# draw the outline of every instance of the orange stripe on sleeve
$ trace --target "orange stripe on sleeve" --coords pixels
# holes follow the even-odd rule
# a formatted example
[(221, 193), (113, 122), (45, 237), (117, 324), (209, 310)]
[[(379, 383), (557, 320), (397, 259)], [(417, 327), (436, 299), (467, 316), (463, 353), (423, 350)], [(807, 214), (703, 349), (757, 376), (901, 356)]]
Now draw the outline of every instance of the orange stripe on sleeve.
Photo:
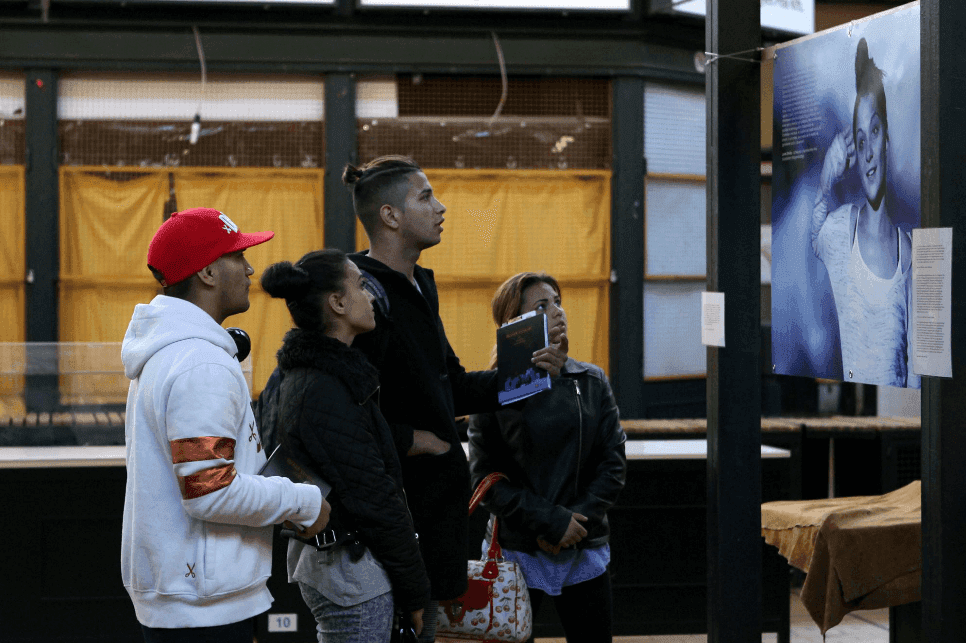
[(185, 500), (201, 497), (230, 485), (236, 474), (233, 464), (226, 464), (221, 466), (205, 469), (194, 474), (177, 478), (182, 496)]
[(217, 459), (232, 460), (234, 455), (235, 440), (230, 438), (209, 436), (201, 437), (180, 439), (170, 441), (172, 460), (174, 464)]

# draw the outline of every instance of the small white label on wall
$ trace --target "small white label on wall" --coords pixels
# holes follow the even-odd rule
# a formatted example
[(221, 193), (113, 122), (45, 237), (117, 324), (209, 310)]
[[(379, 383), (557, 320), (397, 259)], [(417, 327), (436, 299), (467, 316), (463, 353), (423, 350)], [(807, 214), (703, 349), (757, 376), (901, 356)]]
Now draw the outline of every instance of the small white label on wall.
[(724, 318), (724, 293), (702, 292), (702, 345), (724, 347), (725, 343)]
[(268, 616), (268, 632), (272, 633), (279, 632), (298, 632), (298, 616), (296, 613), (284, 614), (274, 614), (270, 613)]

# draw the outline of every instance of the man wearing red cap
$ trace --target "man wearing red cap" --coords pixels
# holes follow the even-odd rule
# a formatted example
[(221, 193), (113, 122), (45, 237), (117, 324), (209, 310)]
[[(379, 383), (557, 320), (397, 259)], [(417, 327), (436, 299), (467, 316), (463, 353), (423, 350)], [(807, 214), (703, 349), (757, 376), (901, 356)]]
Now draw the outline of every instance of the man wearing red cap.
[(122, 533), (121, 573), (148, 643), (210, 641), (252, 643), (255, 616), (267, 610), (273, 600), (265, 584), (271, 572), (272, 525), (288, 521), (306, 537), (318, 533), (327, 523), (329, 508), (317, 487), (256, 475), (266, 460), (251, 407), (249, 390), (237, 359), (235, 341), (220, 325), (228, 316), (248, 310), (251, 269), (243, 250), (273, 238), (273, 232), (243, 234), (226, 215), (216, 210), (200, 208), (173, 214), (156, 233), (148, 249), (148, 266), (161, 284), (164, 294), (136, 307), (122, 344), (122, 358), (130, 386), (127, 402), (125, 430), (127, 477)]

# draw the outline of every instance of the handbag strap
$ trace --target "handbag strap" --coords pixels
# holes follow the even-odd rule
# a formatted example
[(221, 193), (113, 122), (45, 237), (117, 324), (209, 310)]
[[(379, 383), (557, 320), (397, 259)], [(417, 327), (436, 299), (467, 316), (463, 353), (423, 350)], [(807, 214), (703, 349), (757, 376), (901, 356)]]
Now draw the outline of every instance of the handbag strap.
[[(484, 579), (493, 580), (499, 575), (498, 562), (502, 561), (502, 549), (498, 542), (498, 518), (494, 515), (491, 542), (486, 557), (486, 562), (481, 574)], [(500, 479), (509, 479), (504, 473), (495, 472), (486, 476), (478, 485), (470, 500), (469, 507), (469, 515), (473, 513), (491, 487)]]
[(475, 510), (491, 487), (500, 479), (508, 479), (508, 476), (500, 472), (493, 472), (483, 478), (477, 486), (470, 500), (468, 511), (471, 516)]
[(498, 541), (498, 518), (494, 515), (491, 540), (483, 570), (481, 574), (483, 578), (490, 580), (495, 579), (498, 575), (498, 563), (503, 561), (502, 549)]

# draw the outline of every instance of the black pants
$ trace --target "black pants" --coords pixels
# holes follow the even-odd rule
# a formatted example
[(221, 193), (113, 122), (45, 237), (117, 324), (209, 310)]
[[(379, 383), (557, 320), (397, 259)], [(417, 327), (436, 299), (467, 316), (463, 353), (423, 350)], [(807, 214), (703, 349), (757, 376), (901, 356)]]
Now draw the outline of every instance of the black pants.
[(254, 619), (250, 618), (237, 623), (210, 627), (169, 629), (161, 628), (150, 628), (142, 625), (142, 630), (146, 643), (252, 643), (254, 636)]
[[(574, 585), (564, 587), (560, 596), (550, 596), (563, 628), (567, 643), (612, 643), (612, 596), (609, 570), (599, 577)], [(534, 617), (536, 615), (543, 601), (548, 595), (540, 590), (530, 589), (529, 593)], [(528, 643), (533, 643), (532, 636)]]

